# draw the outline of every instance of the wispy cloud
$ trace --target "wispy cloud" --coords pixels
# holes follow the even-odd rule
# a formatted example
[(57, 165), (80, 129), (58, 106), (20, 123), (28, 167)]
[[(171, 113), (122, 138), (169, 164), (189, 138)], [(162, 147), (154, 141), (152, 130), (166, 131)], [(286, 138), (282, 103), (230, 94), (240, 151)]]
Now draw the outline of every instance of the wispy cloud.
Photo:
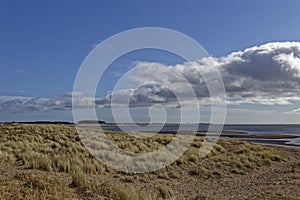
[(20, 68), (18, 68), (14, 70), (16, 71), (14, 72), (18, 73), (22, 73), (24, 70)]
[(284, 113), (286, 114), (300, 114), (300, 108), (296, 108), (287, 112)]
[(72, 109), (72, 97), (73, 95), (74, 108), (89, 108), (95, 105), (95, 99), (91, 97), (84, 96), (81, 92), (70, 92), (58, 98), (36, 98), (32, 97), (12, 96), (0, 96), (0, 113), (4, 114), (5, 113), (20, 113), (37, 111), (48, 110), (68, 110)]

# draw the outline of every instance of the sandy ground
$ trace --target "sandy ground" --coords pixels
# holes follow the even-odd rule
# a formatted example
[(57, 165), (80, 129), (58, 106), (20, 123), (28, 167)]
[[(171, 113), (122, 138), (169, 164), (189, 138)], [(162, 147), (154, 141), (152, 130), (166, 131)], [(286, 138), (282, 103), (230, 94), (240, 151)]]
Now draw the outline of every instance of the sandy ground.
[[(197, 199), (196, 196), (200, 195), (198, 199), (300, 199), (300, 171), (296, 172), (292, 170), (300, 166), (300, 148), (283, 148), (279, 148), (282, 150), (287, 158), (285, 162), (275, 163), (270, 166), (266, 166), (243, 175), (233, 174), (222, 176), (210, 176), (212, 177), (188, 174), (188, 169), (181, 174), (176, 178), (162, 179), (138, 180), (128, 181), (121, 178), (120, 174), (117, 175), (114, 173), (103, 175), (94, 175), (89, 177), (90, 184), (108, 182), (115, 185), (125, 186), (132, 186), (137, 188), (141, 188), (149, 192), (155, 191), (158, 184), (159, 185), (165, 185), (172, 189), (177, 199)], [(0, 167), (0, 180), (15, 175), (17, 171), (24, 170), (21, 166), (8, 164), (2, 164)], [(47, 172), (39, 170), (31, 170), (36, 174), (59, 177), (68, 184), (70, 184), (71, 180), (70, 174), (62, 173)]]

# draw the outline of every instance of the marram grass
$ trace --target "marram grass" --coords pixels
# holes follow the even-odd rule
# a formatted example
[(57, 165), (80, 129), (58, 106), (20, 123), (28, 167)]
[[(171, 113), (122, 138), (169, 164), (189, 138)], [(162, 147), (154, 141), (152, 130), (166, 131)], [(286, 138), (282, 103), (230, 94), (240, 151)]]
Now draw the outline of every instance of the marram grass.
[[(145, 182), (156, 179), (168, 180), (172, 179), (177, 180), (182, 173), (187, 173), (191, 176), (220, 177), (237, 174), (241, 175), (253, 172), (263, 166), (267, 166), (277, 162), (281, 162), (285, 160), (283, 154), (276, 148), (251, 144), (246, 142), (226, 140), (219, 140), (210, 153), (204, 159), (199, 159), (198, 155), (203, 139), (197, 136), (187, 151), (171, 165), (157, 171), (143, 174), (127, 174), (116, 171), (102, 164), (96, 159), (92, 155), (82, 143), (80, 138), (74, 127), (65, 125), (58, 125), (10, 124), (0, 124), (0, 166), (9, 163), (16, 164), (30, 171), (18, 171), (14, 176), (0, 180), (0, 199), (102, 199), (143, 199), (176, 199), (171, 189), (165, 186), (158, 186), (156, 192), (150, 194), (143, 190), (131, 187), (120, 187), (110, 184), (91, 184), (91, 175), (97, 175), (114, 174), (115, 177), (119, 177), (124, 183), (129, 184), (136, 181)], [(149, 152), (156, 150), (169, 143), (173, 139), (174, 135), (156, 135), (152, 137), (137, 138), (123, 132), (114, 132), (106, 131), (105, 133), (112, 143), (125, 150), (136, 153)], [(48, 176), (46, 175), (36, 176), (34, 171), (29, 170), (39, 170), (52, 173), (64, 172), (70, 175), (71, 179), (68, 183), (64, 180), (55, 176)], [(299, 172), (299, 166), (295, 166), (294, 170)], [(95, 148), (101, 148), (96, 141)], [(108, 151), (107, 158), (111, 156)], [(91, 140), (90, 145), (96, 140)]]

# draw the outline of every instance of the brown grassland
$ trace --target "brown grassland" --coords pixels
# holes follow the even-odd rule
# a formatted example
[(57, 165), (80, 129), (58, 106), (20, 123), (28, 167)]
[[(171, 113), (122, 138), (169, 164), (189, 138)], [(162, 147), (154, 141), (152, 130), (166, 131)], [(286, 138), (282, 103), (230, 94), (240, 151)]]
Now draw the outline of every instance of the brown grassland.
[[(15, 124), (0, 124), (0, 199), (114, 199), (118, 200), (159, 199), (191, 199), (195, 200), (210, 199), (300, 199), (300, 150), (296, 148), (275, 147), (251, 144), (246, 142), (230, 140), (219, 140), (210, 153), (204, 159), (199, 159), (198, 154), (203, 141), (202, 137), (196, 137), (188, 150), (176, 161), (169, 166), (154, 172), (139, 174), (128, 174), (116, 171), (102, 164), (92, 156), (83, 144), (74, 127), (70, 125), (55, 125)], [(106, 131), (105, 134), (119, 147), (135, 153), (148, 152), (158, 149), (172, 140), (173, 135), (160, 134), (147, 138), (135, 138), (123, 132), (112, 132)]]

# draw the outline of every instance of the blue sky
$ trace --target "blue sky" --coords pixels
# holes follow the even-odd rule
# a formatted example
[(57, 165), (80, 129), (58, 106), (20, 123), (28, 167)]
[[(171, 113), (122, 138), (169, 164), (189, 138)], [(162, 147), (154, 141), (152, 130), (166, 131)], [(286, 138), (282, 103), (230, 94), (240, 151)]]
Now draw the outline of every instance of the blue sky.
[[(59, 98), (72, 90), (74, 80), (81, 63), (87, 55), (97, 44), (111, 36), (129, 29), (141, 27), (162, 27), (177, 30), (191, 37), (201, 44), (208, 52), (212, 56), (216, 58), (228, 55), (236, 51), (242, 51), (246, 48), (271, 42), (300, 41), (300, 1), (285, 0), (261, 1), (257, 0), (241, 1), (223, 1), (219, 0), (211, 1), (202, 0), (180, 1), (146, 1), (142, 0), (122, 1), (27, 1), (1, 0), (0, 5), (0, 96), (11, 97), (21, 96), (31, 98)], [(275, 122), (297, 123), (299, 116), (294, 114), (287, 116), (283, 114), (297, 109), (299, 105), (298, 100), (288, 105), (267, 105), (248, 103), (233, 105), (228, 117), (228, 123), (255, 123), (256, 110), (264, 111), (266, 116), (264, 122), (269, 123)], [(176, 56), (156, 51), (142, 51), (125, 56), (114, 63), (104, 79), (105, 83), (99, 91), (99, 95), (105, 95), (112, 87), (118, 77), (112, 75), (125, 65), (131, 66), (132, 61), (142, 61), (157, 62), (167, 65), (173, 65), (182, 61)], [(0, 110), (0, 121), (25, 120), (71, 120), (70, 111), (43, 110), (9, 113)], [(274, 117), (274, 113), (268, 112), (275, 109), (279, 117)], [(249, 117), (245, 117), (245, 111)]]

